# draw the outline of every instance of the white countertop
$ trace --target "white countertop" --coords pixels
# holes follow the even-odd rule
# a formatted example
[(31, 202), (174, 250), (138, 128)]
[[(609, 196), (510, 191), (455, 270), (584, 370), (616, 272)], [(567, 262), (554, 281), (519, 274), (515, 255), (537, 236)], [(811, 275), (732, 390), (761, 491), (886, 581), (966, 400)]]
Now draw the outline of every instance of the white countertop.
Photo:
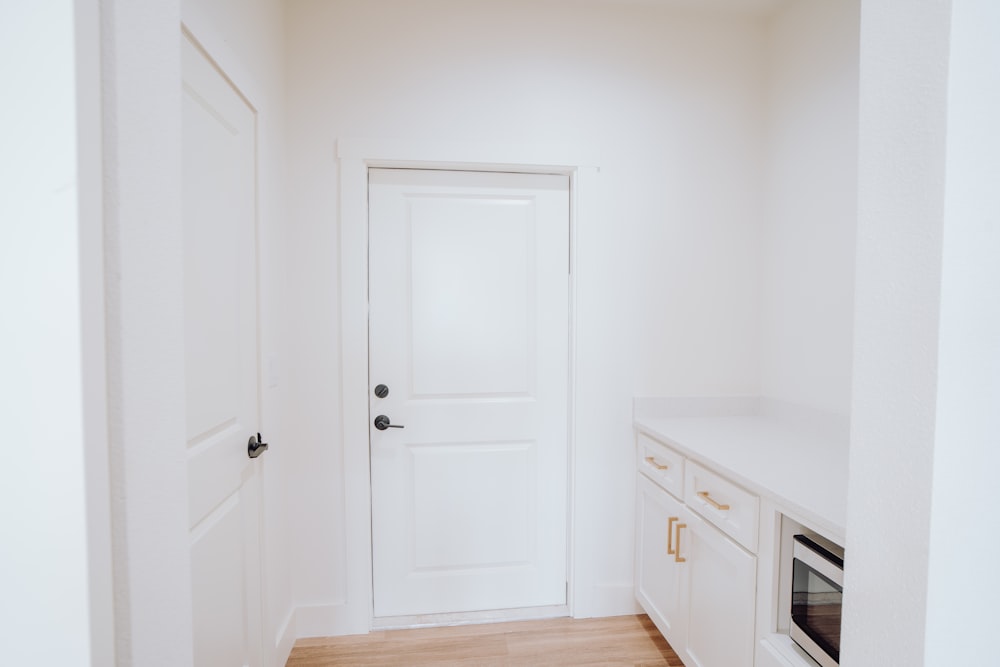
[(843, 543), (846, 523), (849, 432), (847, 418), (792, 408), (787, 405), (751, 398), (747, 399), (666, 399), (635, 399), (635, 429), (673, 447), (689, 458), (715, 470), (751, 491), (774, 502), (777, 506)]

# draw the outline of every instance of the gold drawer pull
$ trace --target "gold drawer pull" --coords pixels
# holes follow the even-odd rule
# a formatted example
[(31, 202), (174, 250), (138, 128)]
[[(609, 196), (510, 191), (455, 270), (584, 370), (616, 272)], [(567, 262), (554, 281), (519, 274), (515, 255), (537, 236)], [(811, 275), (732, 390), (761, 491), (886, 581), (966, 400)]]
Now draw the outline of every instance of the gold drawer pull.
[(650, 456), (645, 457), (645, 461), (658, 470), (666, 470), (670, 467), (667, 465), (658, 463), (655, 458), (656, 457)]
[(681, 530), (687, 527), (685, 523), (677, 523), (677, 541), (675, 554), (675, 562), (680, 563), (686, 562), (686, 558), (680, 556), (681, 548), (680, 540), (681, 534)]
[(726, 504), (721, 504), (712, 498), (710, 496), (708, 491), (701, 491), (696, 493), (697, 495), (713, 506), (716, 509), (722, 511), (730, 510), (730, 505)]
[(673, 527), (674, 523), (679, 520), (679, 517), (669, 517), (668, 522), (668, 529), (667, 552), (668, 555), (674, 555), (676, 552), (672, 545)]

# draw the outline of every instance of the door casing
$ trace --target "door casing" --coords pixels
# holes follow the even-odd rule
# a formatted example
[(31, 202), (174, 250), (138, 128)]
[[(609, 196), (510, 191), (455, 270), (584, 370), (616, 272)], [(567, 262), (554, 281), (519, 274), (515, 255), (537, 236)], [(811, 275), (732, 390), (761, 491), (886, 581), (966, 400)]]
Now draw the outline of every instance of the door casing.
[(346, 573), (345, 602), (326, 617), (335, 619), (331, 634), (366, 633), (372, 629), (374, 615), (372, 591), (371, 508), (368, 408), (368, 178), (368, 169), (378, 167), (496, 171), (563, 174), (570, 178), (570, 332), (568, 458), (569, 517), (568, 608), (571, 616), (581, 602), (577, 582), (591, 580), (589, 562), (576, 556), (587, 537), (577, 511), (580, 497), (576, 492), (575, 415), (577, 264), (577, 231), (585, 217), (592, 211), (598, 171), (596, 152), (573, 147), (496, 144), (490, 145), (341, 139), (337, 146), (340, 186), (341, 372), (341, 416), (344, 468), (345, 511)]

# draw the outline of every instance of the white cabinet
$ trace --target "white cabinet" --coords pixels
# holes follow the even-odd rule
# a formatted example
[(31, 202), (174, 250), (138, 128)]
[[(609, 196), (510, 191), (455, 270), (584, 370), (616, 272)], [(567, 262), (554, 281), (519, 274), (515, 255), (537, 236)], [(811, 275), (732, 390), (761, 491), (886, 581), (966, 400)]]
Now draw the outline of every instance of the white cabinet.
[(676, 531), (675, 526), (684, 512), (683, 505), (640, 473), (638, 477), (635, 582), (635, 591), (637, 599), (669, 643), (675, 648), (684, 641), (686, 634), (685, 616), (682, 612), (680, 601), (684, 587), (681, 575), (683, 562), (677, 562), (676, 551), (673, 547), (673, 536)]
[(685, 469), (684, 498), (687, 505), (751, 552), (756, 552), (757, 548), (759, 515), (759, 501), (758, 497), (742, 489), (724, 478), (693, 462), (688, 462)]
[(638, 466), (639, 470), (661, 487), (677, 498), (683, 498), (685, 477), (684, 459), (682, 455), (640, 432), (637, 436), (638, 454)]
[[(761, 641), (758, 647), (756, 662), (755, 667), (793, 667), (793, 665), (774, 648), (772, 644), (766, 641)], [(815, 667), (815, 663), (811, 664)]]
[(686, 528), (679, 530), (679, 551), (686, 560), (686, 590), (683, 596), (687, 609), (687, 643), (678, 652), (688, 667), (749, 667), (753, 665), (756, 576), (756, 558), (687, 509)]
[[(640, 516), (636, 529), (636, 597), (688, 667), (804, 667), (816, 665), (789, 636), (791, 596), (792, 538), (799, 533), (814, 533), (842, 545), (845, 533), (849, 427), (848, 420), (764, 399), (638, 398), (634, 406)], [(686, 525), (680, 529), (680, 565), (665, 549), (676, 544), (678, 524)]]
[[(646, 475), (645, 465), (650, 446), (644, 435), (639, 441), (640, 462), (637, 483), (637, 507), (635, 585), (637, 599), (687, 667), (752, 667), (754, 651), (754, 624), (756, 581), (756, 556), (718, 528), (726, 529), (725, 515), (732, 510), (739, 512), (739, 519), (732, 527), (741, 542), (749, 541), (742, 526), (755, 517), (744, 514), (747, 504), (752, 504), (756, 513), (756, 498), (718, 478), (709, 489), (710, 504), (714, 526), (697, 513), (698, 505), (688, 506)], [(696, 489), (671, 488), (682, 497), (691, 492), (694, 498), (704, 501)], [(675, 451), (667, 450), (667, 457), (682, 458)], [(688, 471), (700, 469), (687, 461)], [(722, 504), (715, 496), (733, 502)]]

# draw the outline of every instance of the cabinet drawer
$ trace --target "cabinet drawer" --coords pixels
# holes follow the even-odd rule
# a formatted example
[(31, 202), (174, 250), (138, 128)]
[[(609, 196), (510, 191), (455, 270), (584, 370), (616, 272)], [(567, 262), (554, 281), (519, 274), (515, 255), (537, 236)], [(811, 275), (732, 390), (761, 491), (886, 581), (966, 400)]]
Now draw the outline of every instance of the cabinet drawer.
[(759, 500), (756, 496), (691, 461), (687, 461), (685, 472), (684, 499), (686, 504), (750, 551), (756, 553), (758, 534)]
[(677, 452), (639, 432), (637, 436), (638, 450), (638, 469), (663, 488), (678, 498), (683, 498), (684, 472), (684, 458)]

